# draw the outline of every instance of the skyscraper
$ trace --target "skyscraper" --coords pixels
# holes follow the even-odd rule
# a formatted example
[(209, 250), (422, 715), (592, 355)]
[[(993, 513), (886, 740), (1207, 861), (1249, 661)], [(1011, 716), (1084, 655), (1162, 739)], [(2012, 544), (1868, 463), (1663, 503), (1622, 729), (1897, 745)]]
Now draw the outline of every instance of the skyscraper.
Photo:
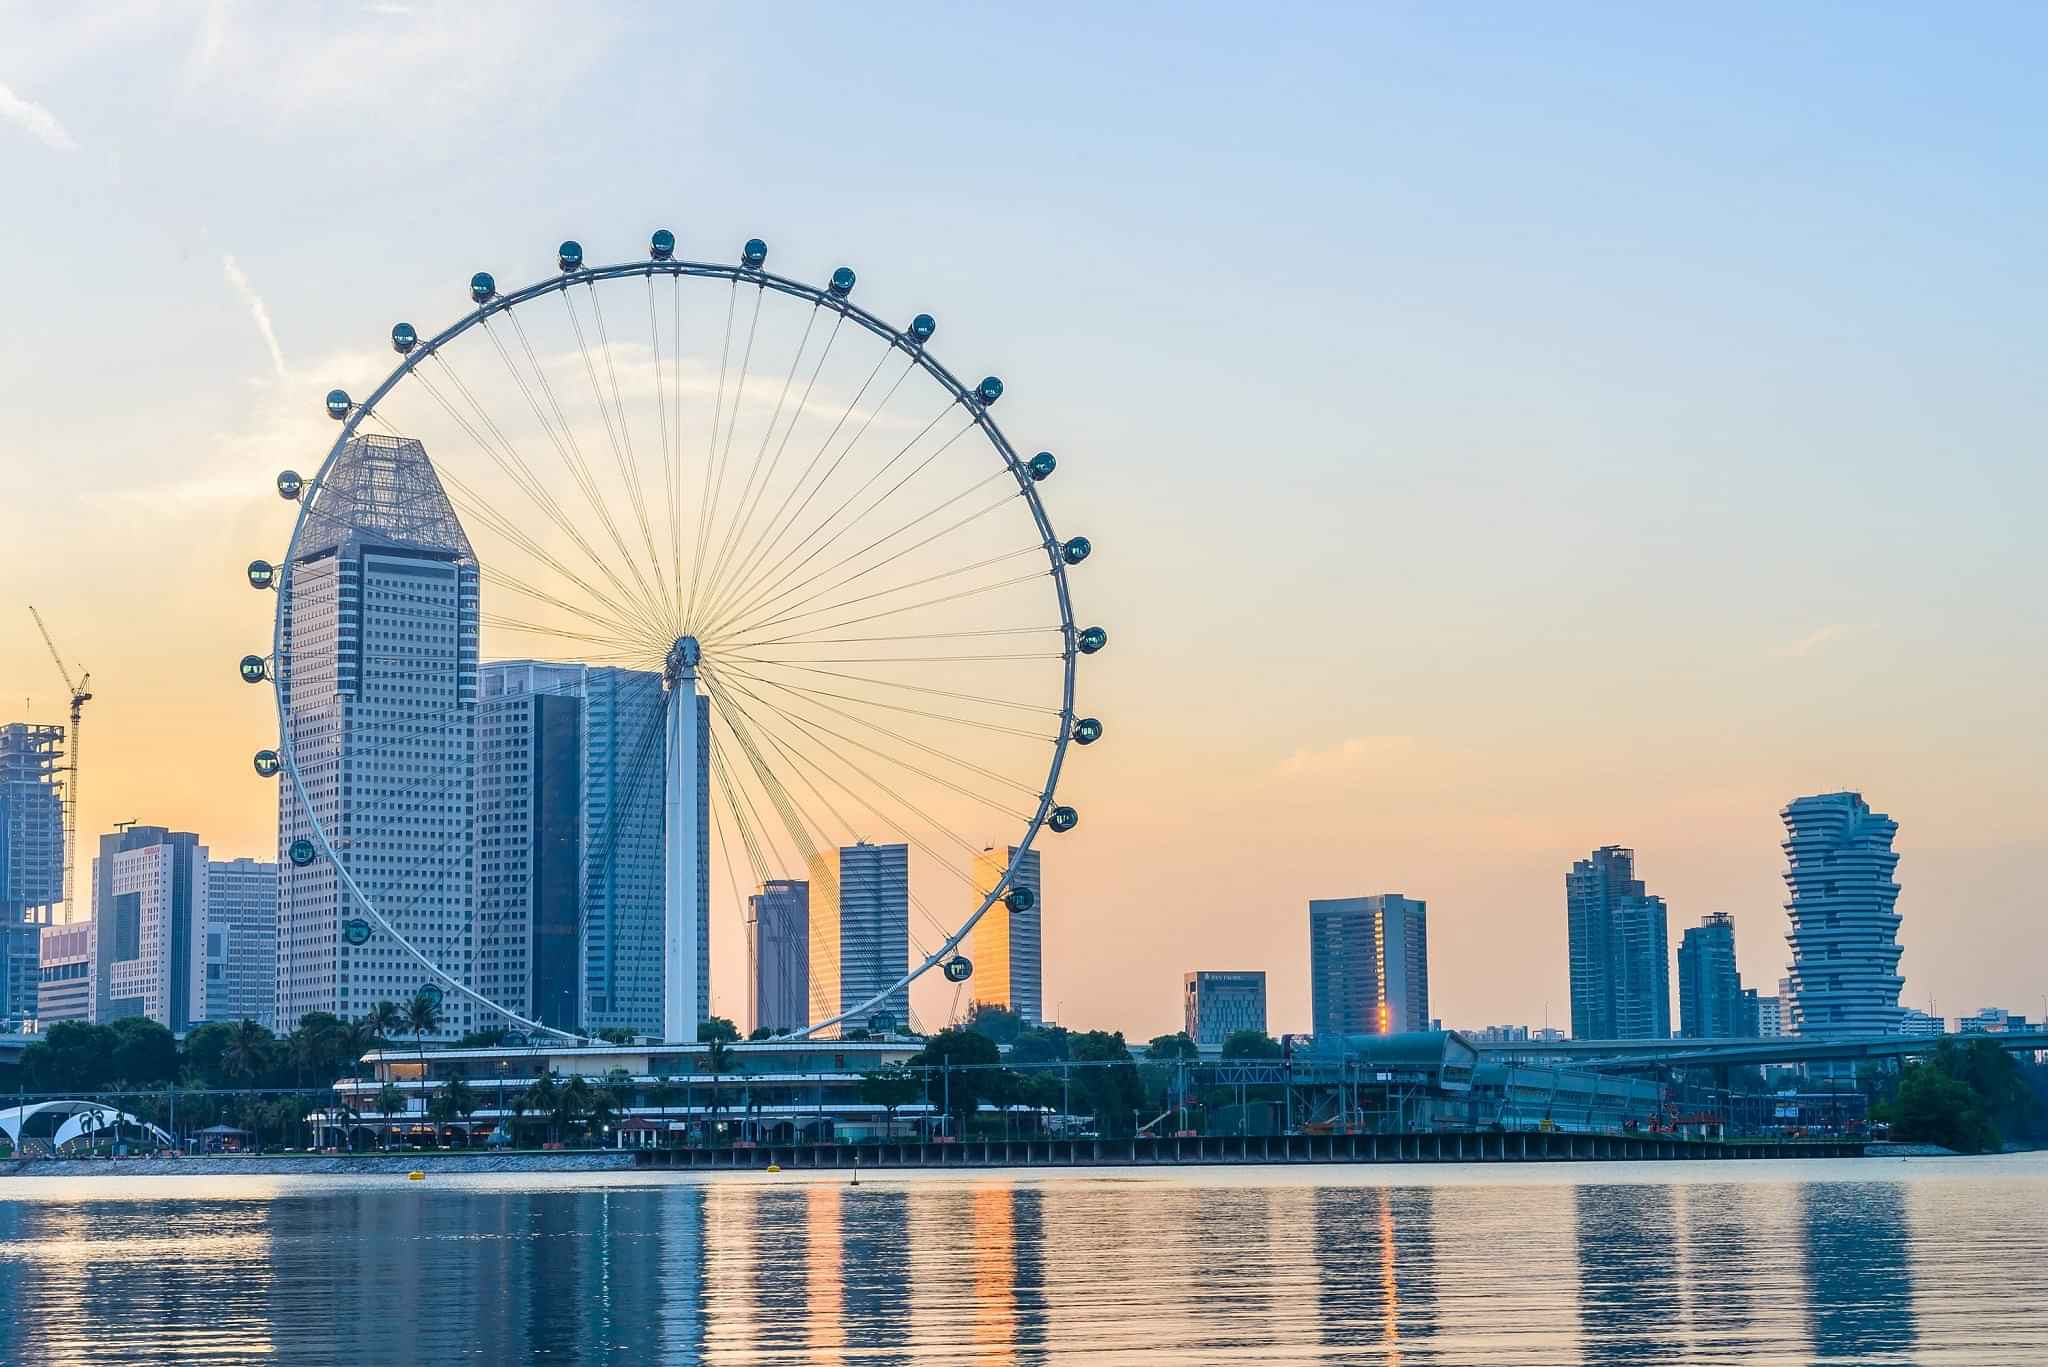
[(1662, 898), (1646, 894), (1644, 884), (1635, 878), (1633, 850), (1609, 845), (1574, 863), (1566, 879), (1573, 1038), (1581, 1039), (1662, 1039), (1670, 1036), (1670, 1003), (1668, 913)]
[[(1043, 902), (1040, 851), (1033, 849), (1025, 851), (1011, 886), (1029, 889), (1033, 896), (1030, 908), (1014, 912), (1001, 897), (993, 902), (970, 933), (965, 950), (975, 969), (968, 988), (972, 1001), (989, 1003), (1013, 1011), (1030, 1027), (1043, 1023), (1042, 953), (1041, 936)], [(977, 897), (983, 896), (999, 883), (1018, 853), (1015, 847), (1004, 847), (1000, 852), (990, 847), (974, 857), (971, 872)]]
[[(810, 897), (811, 936), (810, 959), (814, 998), (822, 1000), (827, 1016), (855, 1009), (908, 971), (908, 845), (877, 845), (863, 842), (811, 860)], [(897, 990), (849, 1021), (845, 1028), (864, 1027), (873, 1016), (886, 1015), (895, 1029), (909, 1025), (908, 988)]]
[(1430, 1028), (1426, 901), (1393, 894), (1369, 896), (1309, 901), (1312, 1028), (1317, 1036), (1405, 1033)]
[(1789, 837), (1785, 840), (1792, 958), (1786, 992), (1787, 1030), (1804, 1038), (1892, 1032), (1898, 1030), (1900, 990), (1897, 898), (1901, 887), (1892, 879), (1899, 859), (1891, 847), (1898, 823), (1871, 810), (1859, 793), (1841, 792), (1797, 798), (1781, 812)]
[(695, 637), (681, 637), (671, 647), (664, 664), (663, 683), (666, 690), (663, 831), (663, 1038), (672, 1041), (695, 1041), (699, 1024), (709, 1017), (709, 769), (711, 745), (708, 696), (698, 692), (696, 672), (701, 653)]
[(479, 610), (478, 569), (471, 545), (421, 443), (408, 437), (353, 436), (325, 475), (294, 549), (277, 670), (290, 710), (289, 744), (306, 790), (304, 802), (289, 782), (280, 791), (279, 1017), (287, 1028), (309, 1010), (356, 1016), (383, 998), (403, 1002), (425, 988), (443, 995), (441, 1038), (459, 1037), (474, 1023), (468, 1001), (428, 973), (373, 922), (324, 856), (302, 867), (285, 858), (296, 840), (311, 839), (316, 818), (363, 895), (412, 945), (458, 983), (471, 979), (474, 895), (475, 736)]
[(1737, 966), (1733, 918), (1726, 913), (1712, 913), (1684, 932), (1677, 953), (1681, 1035), (1687, 1038), (1747, 1037), (1757, 1035), (1757, 993), (1743, 990)]
[(1249, 1030), (1264, 1034), (1267, 1029), (1266, 974), (1262, 971), (1231, 972), (1195, 971), (1184, 974), (1184, 1031), (1197, 1046), (1218, 1047), (1236, 1032)]
[[(663, 693), (658, 672), (594, 666), (583, 671), (584, 779), (583, 970), (589, 1030), (616, 1027), (651, 1037), (662, 1036), (664, 953)], [(708, 866), (700, 885), (700, 1016), (708, 1013)]]
[(206, 864), (205, 962), (203, 1020), (228, 1023), (247, 1020), (276, 1029), (278, 865), (245, 857), (227, 861), (209, 859)]
[[(61, 787), (56, 774), (64, 737), (63, 727), (15, 723), (0, 727), (0, 1022), (15, 1024), (38, 1013), (40, 932), (53, 921), (53, 905), (62, 899), (64, 849)], [(81, 919), (76, 908), (66, 907), (66, 917)]]
[(99, 999), (94, 1016), (100, 1024), (131, 1016), (146, 1016), (179, 1033), (206, 1019), (207, 850), (195, 834), (136, 824), (100, 838), (100, 855), (94, 862), (94, 980)]
[(747, 902), (747, 929), (750, 967), (748, 1005), (748, 1032), (764, 1028), (779, 1034), (807, 1026), (813, 1018), (810, 948), (809, 885), (801, 880), (768, 880)]

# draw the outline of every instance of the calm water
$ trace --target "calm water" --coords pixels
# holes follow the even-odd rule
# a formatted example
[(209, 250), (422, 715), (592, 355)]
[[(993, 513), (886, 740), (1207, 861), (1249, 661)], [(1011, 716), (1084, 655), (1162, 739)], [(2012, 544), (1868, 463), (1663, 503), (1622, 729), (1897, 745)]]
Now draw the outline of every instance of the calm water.
[(289, 1360), (295, 1363), (482, 1360), (933, 1363), (1121, 1362), (1612, 1363), (2048, 1363), (2048, 1155), (1997, 1159), (1722, 1165), (1205, 1170), (867, 1178), (860, 1187), (809, 1176), (356, 1179), (0, 1179), (0, 1362)]

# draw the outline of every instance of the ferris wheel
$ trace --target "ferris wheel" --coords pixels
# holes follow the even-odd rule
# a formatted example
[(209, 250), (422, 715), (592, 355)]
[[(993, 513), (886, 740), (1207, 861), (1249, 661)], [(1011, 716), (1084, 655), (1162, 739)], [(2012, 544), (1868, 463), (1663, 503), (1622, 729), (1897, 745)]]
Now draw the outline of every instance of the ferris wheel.
[[(1077, 661), (1106, 647), (1104, 628), (1077, 624), (1069, 578), (1093, 551), (1088, 537), (1056, 534), (1042, 494), (1059, 463), (1049, 451), (1021, 456), (993, 419), (1002, 380), (961, 381), (933, 355), (930, 313), (895, 325), (853, 302), (855, 272), (842, 265), (821, 288), (769, 272), (759, 238), (729, 264), (684, 260), (663, 228), (640, 261), (591, 266), (576, 241), (559, 245), (555, 274), (511, 291), (482, 271), (469, 280), (470, 311), (432, 335), (401, 321), (390, 332), (397, 365), (360, 399), (336, 388), (324, 402), (340, 433), (313, 474), (280, 473), (276, 490), (298, 510), (283, 559), (251, 562), (249, 584), (277, 596), (271, 652), (242, 659), (243, 680), (276, 690), (280, 742), (254, 757), (258, 774), (278, 779), (284, 901), (314, 909), (280, 939), (282, 979), (343, 1013), (422, 992), (463, 1006), (466, 1020), (578, 1038), (660, 984), (664, 1039), (691, 1038), (708, 1001), (710, 907), (739, 917), (778, 889), (808, 884), (810, 940), (775, 947), (807, 983), (805, 1010), (781, 1034), (880, 1022), (933, 969), (963, 992), (975, 969), (961, 949), (984, 916), (1033, 910), (1040, 835), (1073, 830), (1080, 817), (1057, 793), (1070, 745), (1092, 745), (1104, 726), (1077, 706)], [(908, 907), (898, 941), (869, 933), (878, 878)]]

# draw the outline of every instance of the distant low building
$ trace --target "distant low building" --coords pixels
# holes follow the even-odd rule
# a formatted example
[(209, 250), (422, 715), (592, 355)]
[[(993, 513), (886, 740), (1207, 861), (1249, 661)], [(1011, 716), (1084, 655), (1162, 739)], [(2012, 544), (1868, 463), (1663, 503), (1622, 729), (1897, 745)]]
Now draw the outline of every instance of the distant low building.
[(1461, 1032), (1469, 1039), (1478, 1043), (1515, 1043), (1528, 1041), (1531, 1036), (1530, 1027), (1510, 1025), (1490, 1025), (1474, 1030)]
[(1958, 1018), (1957, 1033), (1963, 1035), (1986, 1035), (2023, 1032), (2041, 1028), (2029, 1021), (2025, 1015), (2011, 1012), (2003, 1008), (1985, 1007), (1969, 1016)]
[(91, 1021), (94, 997), (92, 966), (93, 921), (81, 920), (40, 929), (40, 977), (36, 1015), (43, 1028), (62, 1021)]
[(1264, 1034), (1267, 1030), (1266, 974), (1262, 971), (1193, 971), (1184, 975), (1184, 1029), (1197, 1046), (1218, 1047), (1239, 1031), (1250, 1030)]
[(1902, 1012), (1898, 1033), (1914, 1037), (1930, 1037), (1943, 1035), (1946, 1031), (1946, 1020), (1915, 1009), (1908, 1008)]
[(1764, 1038), (1778, 1038), (1785, 1033), (1781, 998), (1776, 996), (1753, 996), (1750, 1002), (1755, 1021), (1754, 1035)]

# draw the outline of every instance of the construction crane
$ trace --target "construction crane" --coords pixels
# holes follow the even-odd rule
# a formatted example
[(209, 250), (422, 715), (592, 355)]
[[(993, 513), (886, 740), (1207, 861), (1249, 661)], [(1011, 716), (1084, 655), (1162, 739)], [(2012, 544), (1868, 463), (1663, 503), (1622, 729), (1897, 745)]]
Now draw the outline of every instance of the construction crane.
[(82, 708), (91, 699), (89, 671), (83, 671), (75, 682), (63, 661), (39, 612), (30, 603), (29, 610), (69, 692), (70, 702), (65, 791), (63, 805), (64, 860), (63, 869), (63, 894), (66, 918), (77, 920), (77, 908), (74, 900), (77, 815), (79, 788)]

